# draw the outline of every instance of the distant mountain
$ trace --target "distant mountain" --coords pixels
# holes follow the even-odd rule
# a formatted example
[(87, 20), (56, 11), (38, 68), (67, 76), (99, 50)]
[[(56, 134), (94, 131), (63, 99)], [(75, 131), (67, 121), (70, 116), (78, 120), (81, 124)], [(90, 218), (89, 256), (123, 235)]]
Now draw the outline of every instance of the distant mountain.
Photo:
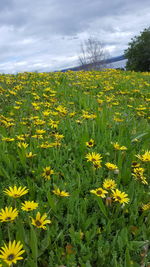
[[(124, 55), (119, 56), (114, 57), (104, 60), (103, 60), (98, 63), (103, 64), (101, 63), (109, 64), (113, 67), (112, 63), (117, 63), (115, 62), (123, 61), (123, 62), (122, 66), (120, 63), (119, 66), (124, 67), (125, 65), (126, 57), (125, 59)], [(60, 70), (61, 72), (65, 72), (69, 70), (76, 71), (84, 69), (81, 67), (83, 66), (75, 66), (77, 67), (72, 67)], [(117, 64), (114, 64), (114, 68), (116, 68), (115, 65), (117, 66)], [(90, 65), (92, 64), (88, 64), (86, 66)]]
[(124, 55), (120, 55), (122, 56), (113, 57), (105, 60), (106, 63), (111, 63), (120, 61), (125, 59), (125, 56)]

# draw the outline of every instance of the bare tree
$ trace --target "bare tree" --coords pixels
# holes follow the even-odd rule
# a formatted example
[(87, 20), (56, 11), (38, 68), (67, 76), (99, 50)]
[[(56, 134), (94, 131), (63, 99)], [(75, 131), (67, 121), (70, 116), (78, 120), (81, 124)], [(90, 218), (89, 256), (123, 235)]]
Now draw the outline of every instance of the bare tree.
[(106, 59), (106, 52), (104, 47), (101, 42), (94, 38), (95, 37), (91, 37), (85, 41), (83, 42), (85, 43), (81, 43), (81, 49), (79, 59), (79, 63), (82, 69), (89, 70), (93, 69), (94, 70), (99, 70), (105, 67), (106, 63), (105, 61)]

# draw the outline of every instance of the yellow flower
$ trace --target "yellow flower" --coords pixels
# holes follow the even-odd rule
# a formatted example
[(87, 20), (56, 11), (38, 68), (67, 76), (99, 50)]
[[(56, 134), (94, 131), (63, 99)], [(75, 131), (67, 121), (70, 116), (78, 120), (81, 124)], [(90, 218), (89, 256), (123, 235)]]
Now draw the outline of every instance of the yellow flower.
[(128, 195), (124, 192), (119, 191), (121, 190), (116, 189), (111, 191), (113, 192), (112, 196), (114, 200), (115, 201), (116, 201), (122, 204), (124, 203), (128, 203), (129, 201)]
[(22, 203), (22, 205), (21, 209), (25, 211), (30, 211), (36, 209), (38, 207), (38, 203), (37, 203), (33, 201), (24, 201), (26, 202)]
[(146, 204), (144, 204), (142, 205), (142, 209), (143, 211), (150, 210), (150, 202)]
[(59, 105), (56, 109), (55, 107), (56, 111), (60, 112), (61, 115), (66, 115), (67, 113), (67, 109), (61, 105)]
[(133, 171), (132, 175), (134, 176), (135, 180), (139, 180), (140, 181), (144, 184), (148, 184), (147, 180), (146, 182), (146, 177), (144, 177), (144, 168), (134, 168)]
[(114, 121), (119, 122), (123, 122), (124, 120), (120, 118), (116, 117), (114, 117)]
[(23, 135), (18, 135), (16, 136), (17, 140), (22, 141), (26, 140), (25, 139)]
[(45, 133), (46, 131), (42, 129), (37, 129), (36, 132), (37, 134), (41, 134), (40, 135)]
[(71, 195), (69, 193), (64, 191), (60, 191), (60, 189), (58, 188), (52, 191), (52, 192), (57, 195), (63, 197), (67, 197)]
[(58, 127), (59, 121), (55, 121), (51, 119), (48, 124), (50, 127), (51, 125), (51, 128), (57, 129)]
[[(34, 125), (44, 125), (46, 122), (44, 120), (38, 119), (36, 121), (35, 119)], [(39, 108), (40, 108), (40, 107), (39, 106)]]
[(96, 118), (96, 115), (94, 114), (90, 114), (86, 111), (83, 111), (83, 113), (82, 118), (87, 119), (92, 119)]
[(51, 146), (54, 147), (58, 147), (62, 144), (58, 141), (60, 140), (56, 140), (55, 142), (51, 143)]
[(85, 158), (88, 159), (86, 160), (94, 163), (95, 162), (101, 162), (102, 160), (101, 161), (102, 157), (99, 153), (91, 152), (93, 153), (88, 153)]
[(36, 156), (38, 154), (34, 154), (31, 152), (27, 153), (26, 154), (26, 158), (32, 158)]
[(103, 187), (108, 190), (113, 189), (115, 189), (117, 185), (114, 180), (110, 179), (105, 179), (103, 183)]
[(98, 188), (94, 190), (89, 191), (92, 193), (100, 197), (105, 198), (105, 196), (108, 192), (102, 188)]
[(137, 162), (133, 161), (131, 165), (132, 168), (139, 168), (140, 166), (141, 165)]
[(122, 151), (126, 151), (127, 149), (127, 147), (123, 146), (121, 146), (120, 149)]
[(16, 242), (15, 239), (13, 242), (9, 241), (8, 247), (5, 243), (3, 247), (1, 247), (0, 251), (1, 255), (0, 253), (0, 258), (7, 264), (9, 265), (7, 266), (11, 266), (12, 264), (16, 264), (18, 260), (20, 260), (24, 258), (20, 256), (26, 251), (24, 250), (22, 250), (23, 245), (22, 245), (20, 241)]
[(95, 161), (94, 163), (93, 161), (93, 167), (96, 169), (98, 169), (102, 167), (102, 166), (99, 161)]
[(69, 112), (69, 115), (72, 119), (73, 115), (74, 117), (76, 113), (75, 112), (71, 112), (70, 114)]
[(16, 208), (14, 209), (11, 207), (5, 207), (5, 209), (1, 209), (0, 212), (0, 221), (3, 222), (13, 221), (18, 215), (18, 210)]
[(52, 143), (48, 143), (47, 141), (43, 143), (38, 147), (44, 148), (48, 148), (53, 147), (53, 144)]
[(92, 139), (91, 138), (89, 142), (86, 142), (86, 146), (89, 147), (89, 148), (94, 146), (94, 140)]
[(120, 145), (116, 142), (117, 143), (112, 143), (114, 148), (117, 150), (121, 149), (120, 148)]
[(106, 167), (110, 170), (115, 170), (119, 168), (114, 164), (108, 162), (108, 163), (105, 164)]
[(20, 108), (20, 106), (14, 106), (14, 109), (19, 110)]
[(12, 142), (16, 139), (13, 138), (10, 138), (4, 137), (3, 136), (2, 141), (11, 142)]
[(36, 218), (35, 219), (31, 217), (32, 221), (32, 225), (36, 226), (37, 228), (41, 228), (45, 230), (46, 228), (46, 226), (44, 225), (49, 224), (52, 222), (50, 220), (46, 220), (47, 216), (46, 212), (42, 217), (39, 211), (36, 215)]
[(116, 143), (112, 143), (114, 148), (114, 149), (123, 151), (127, 150), (127, 147), (123, 146), (120, 146), (117, 141)]
[(46, 117), (50, 115), (50, 111), (48, 110), (46, 110), (41, 113)]
[(76, 121), (79, 125), (83, 123), (81, 120), (76, 120)]
[(39, 139), (43, 139), (43, 135), (40, 135), (36, 134), (31, 136), (33, 138)]
[(19, 142), (18, 145), (19, 148), (24, 148), (25, 150), (28, 146), (28, 144), (24, 142)]
[(145, 162), (149, 162), (150, 160), (150, 151), (146, 150), (148, 151), (144, 151), (146, 152), (142, 155), (137, 155), (135, 156), (141, 160), (141, 161)]
[(53, 136), (54, 136), (56, 140), (60, 140), (64, 138), (64, 135), (57, 133), (53, 134)]
[(28, 193), (29, 189), (26, 188), (26, 185), (25, 187), (21, 187), (21, 185), (18, 189), (15, 185), (14, 187), (9, 187), (9, 189), (5, 189), (4, 192), (5, 193), (9, 196), (14, 198), (18, 198), (22, 196), (23, 195)]
[(54, 175), (54, 170), (51, 169), (51, 167), (46, 167), (43, 169), (44, 173), (43, 171), (42, 175), (45, 179), (49, 180), (52, 178), (50, 177), (53, 173)]

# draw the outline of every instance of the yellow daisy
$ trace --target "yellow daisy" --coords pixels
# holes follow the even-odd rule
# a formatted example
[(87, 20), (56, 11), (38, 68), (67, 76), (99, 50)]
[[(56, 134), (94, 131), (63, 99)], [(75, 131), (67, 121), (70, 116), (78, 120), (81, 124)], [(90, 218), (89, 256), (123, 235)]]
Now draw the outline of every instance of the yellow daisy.
[(150, 160), (150, 151), (146, 150), (148, 151), (144, 151), (146, 152), (142, 155), (137, 155), (135, 156), (141, 160), (141, 161), (145, 162), (149, 162)]
[(26, 185), (25, 187), (21, 187), (21, 185), (18, 189), (15, 185), (14, 187), (9, 187), (9, 189), (5, 189), (4, 192), (5, 193), (9, 196), (14, 198), (18, 198), (22, 196), (23, 195), (27, 194), (29, 190), (29, 189), (26, 188)]
[(93, 161), (93, 167), (96, 169), (98, 169), (102, 167), (101, 163), (99, 161), (95, 161), (94, 163)]
[(142, 209), (143, 211), (150, 210), (150, 202), (146, 204), (144, 204), (142, 205)]
[(42, 134), (46, 133), (46, 131), (42, 129), (37, 129), (36, 132), (38, 134)]
[(145, 176), (144, 175), (144, 168), (138, 167), (140, 168), (133, 168), (133, 172), (132, 175), (133, 175), (135, 180), (138, 180), (144, 184), (148, 184), (148, 183)]
[(41, 228), (45, 230), (46, 228), (46, 226), (44, 225), (49, 224), (52, 222), (50, 220), (46, 220), (47, 216), (46, 212), (42, 217), (39, 211), (36, 215), (36, 218), (35, 219), (31, 217), (32, 221), (32, 225), (36, 226), (37, 228)]
[(115, 150), (119, 150), (123, 151), (127, 150), (127, 147), (123, 146), (120, 146), (117, 141), (116, 143), (112, 143), (113, 146)]
[(18, 145), (19, 148), (27, 149), (26, 148), (30, 145), (24, 142), (19, 142)]
[(89, 191), (92, 193), (100, 197), (105, 198), (105, 197), (108, 192), (102, 188), (98, 188), (94, 190)]
[(104, 165), (110, 170), (115, 170), (119, 168), (114, 164), (108, 162)]
[(54, 133), (53, 136), (54, 136), (56, 140), (60, 140), (64, 138), (64, 135), (58, 133)]
[(25, 211), (31, 211), (37, 208), (39, 204), (33, 201), (25, 201), (25, 202), (20, 205), (22, 205), (21, 209)]
[(113, 198), (115, 202), (116, 201), (122, 204), (124, 203), (128, 203), (129, 201), (128, 195), (124, 192), (119, 191), (121, 190), (116, 189), (111, 191), (113, 192), (112, 195)]
[(140, 164), (138, 162), (134, 161), (133, 161), (131, 165), (132, 168), (139, 168), (140, 166)]
[(26, 158), (32, 158), (36, 156), (38, 154), (34, 154), (31, 152), (27, 153), (26, 154)]
[(95, 143), (93, 139), (90, 139), (90, 141), (86, 142), (86, 146), (90, 148), (94, 146)]
[(102, 157), (99, 153), (91, 152), (93, 153), (89, 153), (84, 157), (88, 160), (86, 161), (95, 162), (101, 162), (102, 160), (101, 161)]
[(51, 169), (51, 167), (46, 167), (43, 169), (44, 173), (43, 171), (42, 175), (45, 179), (50, 180), (51, 179), (51, 175), (54, 174), (54, 171), (55, 170)]
[(114, 180), (110, 179), (105, 179), (103, 183), (103, 187), (108, 190), (113, 189), (115, 189), (117, 185)]
[(18, 215), (18, 210), (16, 208), (14, 209), (11, 207), (5, 207), (5, 209), (1, 209), (0, 212), (0, 221), (3, 222), (13, 221)]
[(9, 241), (8, 247), (5, 243), (3, 247), (1, 247), (0, 251), (1, 255), (0, 253), (0, 258), (7, 264), (9, 265), (7, 266), (11, 266), (12, 264), (16, 264), (18, 260), (20, 260), (24, 258), (21, 256), (25, 251), (26, 250), (22, 250), (23, 245), (19, 242), (21, 241), (16, 242), (15, 239), (13, 242)]
[(52, 191), (52, 192), (57, 195), (63, 197), (67, 197), (71, 195), (69, 193), (64, 191), (60, 191), (60, 189), (58, 188)]

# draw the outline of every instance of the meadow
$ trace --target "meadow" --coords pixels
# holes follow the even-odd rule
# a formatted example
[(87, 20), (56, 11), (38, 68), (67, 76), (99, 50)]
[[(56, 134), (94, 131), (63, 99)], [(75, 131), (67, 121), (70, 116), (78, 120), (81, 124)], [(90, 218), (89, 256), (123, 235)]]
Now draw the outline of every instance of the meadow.
[(111, 267), (150, 267), (150, 142), (150, 73), (140, 73), (115, 70), (100, 71), (76, 72), (36, 73), (0, 74), (0, 219), (0, 266), (45, 267)]

